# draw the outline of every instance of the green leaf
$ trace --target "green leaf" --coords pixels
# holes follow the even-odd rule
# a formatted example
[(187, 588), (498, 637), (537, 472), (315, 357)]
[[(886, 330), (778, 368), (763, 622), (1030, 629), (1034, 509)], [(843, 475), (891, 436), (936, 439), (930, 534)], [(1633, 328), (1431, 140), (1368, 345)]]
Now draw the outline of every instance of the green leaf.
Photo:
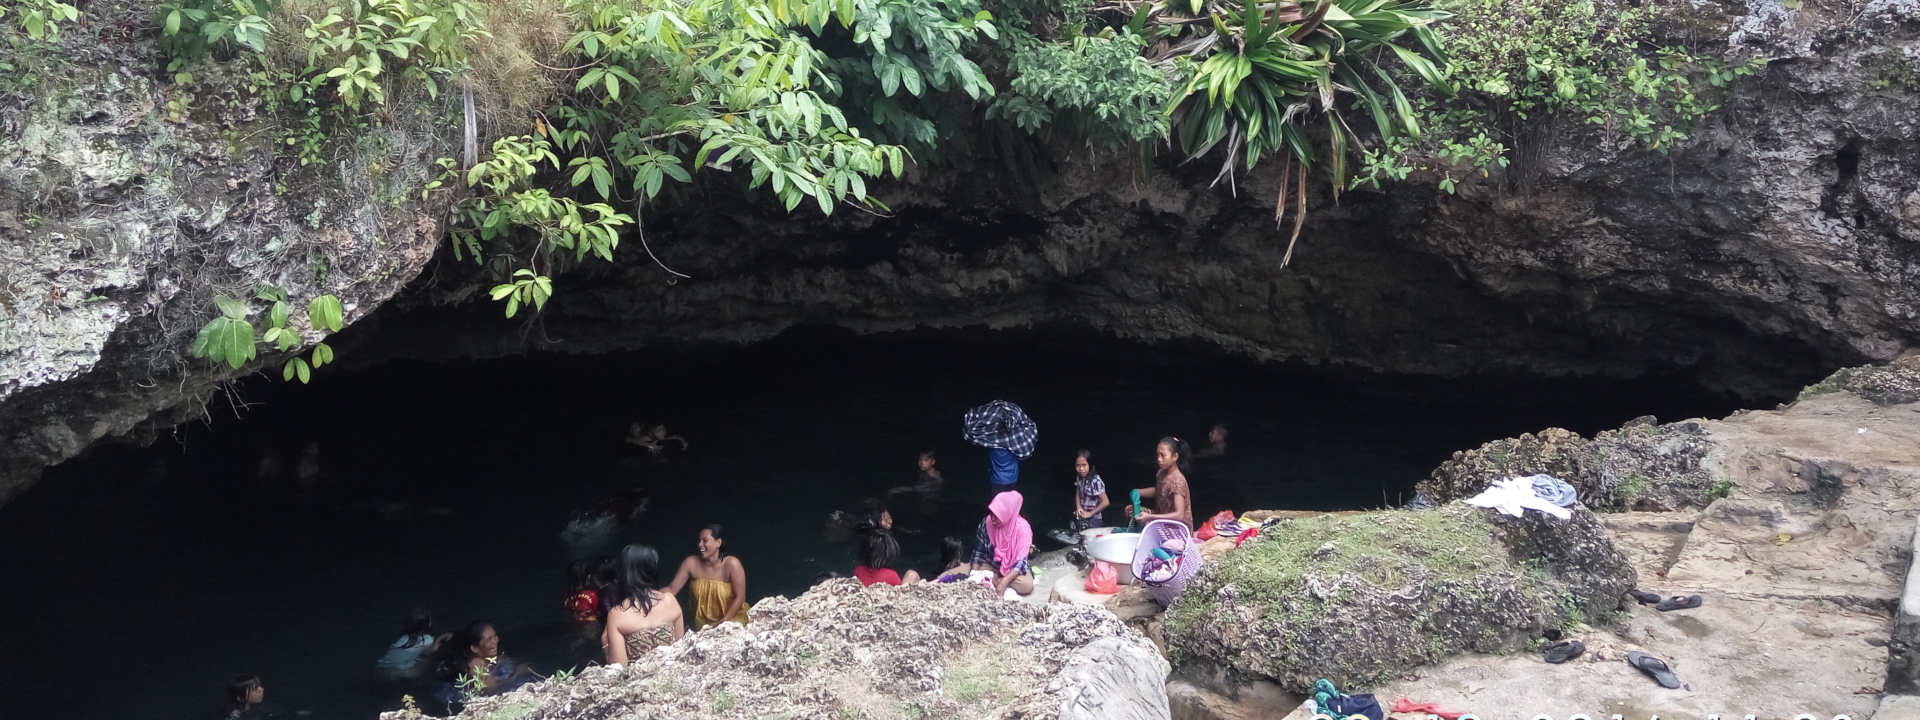
[(338, 332), (344, 327), (344, 311), (341, 301), (335, 296), (329, 294), (319, 296), (310, 301), (308, 308), (308, 312), (311, 325), (315, 328), (329, 332)]
[(287, 321), (290, 316), (290, 306), (286, 302), (276, 300), (270, 310), (270, 325), (275, 328), (280, 328), (285, 327)]
[(164, 34), (170, 36), (178, 34), (180, 29), (182, 20), (181, 11), (178, 9), (174, 9), (167, 15), (164, 25)]
[(218, 295), (213, 299), (216, 305), (225, 317), (236, 320), (244, 320), (247, 315), (247, 308), (243, 301), (224, 295)]
[(311, 368), (306, 361), (296, 356), (288, 360), (283, 367), (283, 381), (291, 381), (297, 376), (302, 385), (310, 382)]
[(334, 353), (331, 347), (324, 343), (317, 343), (314, 347), (311, 354), (313, 367), (318, 368), (334, 361)]

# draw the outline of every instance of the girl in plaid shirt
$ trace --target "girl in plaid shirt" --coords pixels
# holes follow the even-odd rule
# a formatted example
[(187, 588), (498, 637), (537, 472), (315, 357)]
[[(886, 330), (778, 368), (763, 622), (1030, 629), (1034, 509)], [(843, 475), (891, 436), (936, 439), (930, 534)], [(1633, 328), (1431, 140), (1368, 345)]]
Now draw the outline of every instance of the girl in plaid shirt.
[(1074, 531), (1103, 527), (1102, 511), (1110, 505), (1104, 482), (1092, 464), (1090, 451), (1083, 449), (1077, 453), (1075, 464), (1075, 500), (1074, 517), (1071, 526)]

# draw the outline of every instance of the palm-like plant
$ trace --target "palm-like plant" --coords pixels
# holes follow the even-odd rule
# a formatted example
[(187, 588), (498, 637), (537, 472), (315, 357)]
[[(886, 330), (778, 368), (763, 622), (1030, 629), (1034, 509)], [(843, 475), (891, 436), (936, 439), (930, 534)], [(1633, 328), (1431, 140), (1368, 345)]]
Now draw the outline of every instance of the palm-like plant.
[[(1328, 163), (1335, 200), (1346, 181), (1346, 158), (1362, 141), (1346, 118), (1355, 110), (1370, 120), (1382, 141), (1404, 134), (1416, 138), (1421, 130), (1406, 95), (1381, 63), (1391, 57), (1441, 92), (1449, 92), (1441, 44), (1430, 24), (1448, 16), (1425, 0), (1247, 0), (1236, 9), (1216, 0), (1169, 0), (1184, 7), (1144, 4), (1133, 7), (1132, 31), (1161, 38), (1146, 52), (1157, 62), (1171, 63), (1185, 57), (1199, 62), (1183, 92), (1168, 108), (1179, 149), (1195, 160), (1218, 150), (1225, 154), (1214, 184), (1225, 181), (1234, 189), (1236, 164), (1252, 169), (1265, 155), (1279, 154), (1283, 165), (1274, 221), (1283, 222), (1289, 202), (1296, 204), (1292, 233), (1281, 265), (1289, 262), (1305, 217), (1307, 169), (1323, 158)], [(1317, 151), (1310, 124), (1325, 123), (1325, 153)]]

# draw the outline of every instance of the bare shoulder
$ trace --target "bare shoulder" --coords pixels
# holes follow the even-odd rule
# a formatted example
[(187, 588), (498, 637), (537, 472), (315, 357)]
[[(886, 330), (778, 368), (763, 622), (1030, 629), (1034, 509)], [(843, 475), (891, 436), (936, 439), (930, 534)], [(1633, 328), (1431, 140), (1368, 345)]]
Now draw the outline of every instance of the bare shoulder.
[(724, 561), (724, 568), (729, 572), (744, 572), (744, 567), (737, 556), (727, 556)]

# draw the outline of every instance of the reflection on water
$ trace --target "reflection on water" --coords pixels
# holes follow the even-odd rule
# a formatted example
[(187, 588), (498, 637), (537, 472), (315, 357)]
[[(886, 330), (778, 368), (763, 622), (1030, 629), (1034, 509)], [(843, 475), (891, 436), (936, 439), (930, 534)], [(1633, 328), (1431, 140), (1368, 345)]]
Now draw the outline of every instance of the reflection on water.
[[(260, 672), (273, 705), (323, 718), (363, 718), (396, 699), (375, 692), (370, 667), (412, 606), (430, 608), (446, 630), (480, 617), (495, 621), (505, 650), (547, 672), (597, 659), (598, 637), (571, 624), (562, 610), (568, 562), (637, 541), (656, 544), (669, 565), (692, 550), (697, 527), (714, 521), (728, 526), (727, 549), (744, 559), (751, 598), (801, 592), (821, 570), (851, 571), (849, 548), (826, 541), (829, 514), (914, 481), (916, 452), (933, 447), (948, 482), (934, 496), (896, 495), (890, 504), (912, 565), (931, 571), (942, 535), (967, 536), (984, 512), (985, 453), (959, 440), (963, 410), (998, 394), (1021, 403), (1040, 426), (1039, 450), (1021, 469), (1029, 516), (1041, 538), (1069, 518), (1073, 452), (1091, 448), (1118, 512), (1128, 488), (1150, 485), (1152, 442), (1173, 433), (1199, 446), (1216, 420), (1233, 427), (1228, 456), (1199, 463), (1192, 479), (1197, 518), (1223, 507), (1349, 508), (1401, 501), (1415, 481), (1454, 449), (1554, 423), (1589, 432), (1643, 413), (1713, 413), (1729, 408), (1674, 383), (1481, 384), (1302, 373), (1157, 347), (1054, 334), (928, 335), (857, 339), (803, 332), (754, 348), (577, 358), (542, 356), (476, 364), (398, 364), (348, 376), (324, 374), (310, 388), (251, 382), (240, 393), (256, 404), (242, 421), (216, 403), (214, 425), (189, 427), (149, 449), (105, 449), (53, 470), (45, 482), (0, 511), (0, 569), (11, 586), (0, 606), (15, 623), (0, 664), (19, 712), (74, 717), (206, 717), (229, 673)], [(689, 440), (689, 452), (665, 464), (623, 450), (622, 437), (633, 420), (661, 420)], [(568, 527), (568, 519), (633, 486), (644, 489), (647, 508), (628, 524)], [(318, 471), (309, 487), (297, 481), (308, 444), (316, 445)]]

